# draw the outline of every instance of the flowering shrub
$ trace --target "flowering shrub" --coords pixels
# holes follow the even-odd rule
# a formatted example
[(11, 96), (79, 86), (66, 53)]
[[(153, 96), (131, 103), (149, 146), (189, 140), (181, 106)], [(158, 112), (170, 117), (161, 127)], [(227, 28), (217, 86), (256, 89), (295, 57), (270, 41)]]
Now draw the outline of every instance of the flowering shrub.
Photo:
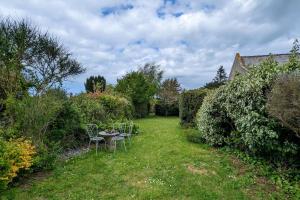
[(222, 91), (222, 87), (217, 89), (209, 92), (206, 97), (205, 97), (201, 107), (198, 112), (197, 115), (197, 119), (198, 129), (200, 130), (201, 136), (207, 143), (213, 146), (219, 146), (223, 145), (230, 129), (229, 123), (227, 121), (227, 117), (226, 115), (221, 108), (221, 106), (218, 98), (220, 94), (218, 94)]
[(269, 59), (257, 66), (244, 75), (238, 76), (227, 84), (221, 87), (205, 98), (203, 105), (200, 109), (197, 116), (197, 124), (203, 138), (211, 145), (223, 145), (227, 144), (235, 146), (252, 153), (278, 160), (285, 161), (297, 159), (299, 152), (299, 139), (292, 137), (290, 133), (275, 119), (268, 114), (267, 109), (267, 98), (268, 94), (271, 89), (272, 84), (278, 75), (295, 71), (300, 69), (300, 63), (295, 52), (287, 64), (281, 65), (271, 59)]
[(35, 152), (35, 148), (32, 144), (31, 141), (23, 139), (23, 138), (7, 141), (0, 140), (0, 189), (4, 189), (8, 183), (12, 181), (14, 177), (16, 177), (17, 176), (19, 171), (23, 169), (25, 170), (30, 168), (30, 167), (33, 163), (33, 156), (37, 153)]

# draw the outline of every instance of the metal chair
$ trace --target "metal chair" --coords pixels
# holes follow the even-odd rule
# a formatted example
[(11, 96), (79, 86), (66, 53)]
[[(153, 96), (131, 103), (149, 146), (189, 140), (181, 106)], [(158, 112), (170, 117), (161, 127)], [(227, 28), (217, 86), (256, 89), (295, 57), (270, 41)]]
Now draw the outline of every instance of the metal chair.
[(126, 124), (124, 124), (125, 128), (124, 126), (123, 132), (119, 135), (121, 136), (125, 138), (125, 139), (129, 139), (128, 140), (131, 145), (131, 138), (133, 129), (133, 125), (134, 125), (132, 121), (131, 121), (128, 127), (128, 133), (126, 130)]
[[(122, 136), (123, 131), (124, 133), (124, 128), (126, 128), (126, 124), (122, 123), (119, 126), (118, 130), (120, 134), (120, 135), (113, 137), (111, 141), (114, 142), (114, 147), (115, 145), (114, 152), (115, 153), (117, 145), (117, 142), (122, 142), (123, 146), (125, 150), (126, 151), (127, 151), (125, 141), (125, 137)], [(115, 131), (115, 126), (113, 128)]]
[(104, 141), (105, 148), (106, 146), (106, 142), (104, 138), (99, 136), (98, 135), (98, 129), (96, 124), (87, 124), (87, 132), (89, 136), (89, 140), (90, 138), (88, 149), (90, 149), (91, 142), (94, 141), (96, 144), (96, 155), (97, 153), (98, 148), (98, 144), (100, 141)]

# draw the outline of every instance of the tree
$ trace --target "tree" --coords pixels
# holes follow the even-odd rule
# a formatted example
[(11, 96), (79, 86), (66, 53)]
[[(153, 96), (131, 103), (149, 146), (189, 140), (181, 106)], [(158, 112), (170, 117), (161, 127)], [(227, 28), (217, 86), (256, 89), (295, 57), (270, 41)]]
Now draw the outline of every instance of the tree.
[(125, 95), (131, 99), (135, 108), (135, 113), (137, 117), (145, 117), (148, 113), (148, 104), (151, 98), (153, 98), (154, 94), (152, 90), (151, 85), (142, 72), (132, 72), (128, 73), (120, 79), (117, 80), (116, 91), (117, 91)]
[(158, 94), (158, 101), (155, 107), (156, 107), (156, 114), (161, 115), (178, 115), (179, 110), (178, 105), (178, 99), (181, 89), (180, 85), (177, 80), (176, 78), (169, 78), (171, 79), (166, 79), (162, 84), (160, 90)]
[(217, 71), (216, 75), (212, 81), (208, 83), (203, 87), (207, 88), (216, 88), (220, 86), (225, 84), (228, 78), (227, 75), (223, 66), (220, 66)]
[(98, 92), (104, 92), (106, 88), (106, 81), (104, 77), (102, 76), (90, 76), (90, 77), (86, 79), (85, 86), (86, 92), (93, 92), (91, 93)]
[(177, 104), (178, 102), (178, 97), (181, 90), (180, 84), (178, 82), (176, 78), (170, 78), (168, 79), (167, 79), (162, 83), (161, 88), (159, 92), (158, 97), (164, 104), (168, 105)]
[(142, 73), (146, 78), (148, 82), (149, 82), (151, 87), (151, 91), (153, 94), (157, 94), (159, 90), (160, 87), (163, 74), (163, 72), (164, 71), (160, 70), (160, 66), (155, 64), (156, 63), (147, 63), (142, 67), (140, 67), (138, 71)]
[(217, 73), (214, 79), (213, 78), (213, 82), (219, 83), (223, 83), (227, 81), (227, 77), (228, 78), (224, 68), (223, 66), (220, 66), (218, 70), (217, 69)]
[(0, 22), (0, 73), (1, 71), (0, 84), (1, 91), (4, 98), (8, 94), (17, 94), (28, 90), (29, 89), (37, 94), (39, 94), (51, 87), (61, 85), (63, 81), (70, 77), (84, 72), (84, 68), (74, 59), (72, 57), (70, 52), (64, 48), (62, 44), (56, 39), (50, 36), (49, 34), (40, 32), (37, 28), (24, 21), (16, 21), (9, 19), (2, 19)]

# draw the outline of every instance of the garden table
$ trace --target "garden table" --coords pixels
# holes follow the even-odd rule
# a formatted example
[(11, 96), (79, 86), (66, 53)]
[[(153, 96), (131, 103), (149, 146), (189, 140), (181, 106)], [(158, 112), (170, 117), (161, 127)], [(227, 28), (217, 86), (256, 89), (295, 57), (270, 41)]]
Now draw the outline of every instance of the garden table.
[(103, 137), (105, 140), (109, 150), (115, 150), (116, 147), (115, 146), (113, 142), (111, 142), (113, 137), (117, 136), (121, 133), (117, 132), (109, 132), (101, 131), (100, 133), (99, 131), (99, 136)]

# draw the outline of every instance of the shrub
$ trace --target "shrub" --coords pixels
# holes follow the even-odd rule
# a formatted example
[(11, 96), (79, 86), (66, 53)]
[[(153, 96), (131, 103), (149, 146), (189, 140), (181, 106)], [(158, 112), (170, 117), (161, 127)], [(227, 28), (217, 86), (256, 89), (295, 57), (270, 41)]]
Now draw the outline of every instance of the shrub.
[(83, 122), (88, 123), (96, 123), (100, 121), (105, 121), (106, 119), (106, 117), (103, 105), (98, 102), (96, 98), (92, 98), (86, 94), (81, 94), (71, 98), (71, 100), (73, 104), (79, 111), (83, 120)]
[(47, 140), (56, 143), (58, 143), (63, 149), (70, 148), (78, 147), (87, 137), (84, 128), (83, 130), (83, 125), (81, 115), (78, 109), (68, 100), (64, 101), (62, 107), (58, 113), (55, 119), (53, 120), (49, 126), (49, 130), (46, 135)]
[(76, 146), (76, 144), (84, 139), (86, 135), (81, 127), (82, 121), (81, 115), (77, 109), (69, 100), (65, 93), (60, 90), (50, 90), (39, 96), (25, 96), (21, 99), (16, 99), (12, 97), (8, 97), (6, 104), (6, 110), (5, 112), (9, 122), (5, 132), (1, 135), (7, 139), (20, 137), (24, 136), (32, 139), (33, 142), (36, 147), (37, 155), (33, 166), (35, 169), (50, 168), (53, 166), (55, 160), (59, 153), (66, 148), (70, 148)]
[(126, 119), (131, 119), (133, 111), (133, 107), (131, 103), (126, 98), (114, 95), (102, 93), (90, 93), (88, 94), (81, 94), (77, 96), (72, 97), (72, 101), (75, 107), (78, 109), (82, 116), (84, 123), (94, 123), (96, 124), (100, 122), (105, 122), (113, 120)]
[(198, 112), (198, 127), (207, 142), (213, 145), (224, 145), (233, 143), (248, 152), (268, 158), (277, 161), (285, 162), (290, 164), (296, 161), (299, 154), (299, 139), (290, 137), (278, 121), (268, 115), (267, 109), (267, 95), (271, 88), (271, 85), (278, 75), (295, 71), (300, 69), (300, 65), (299, 61), (295, 60), (295, 55), (293, 55), (288, 64), (280, 65), (272, 59), (267, 60), (251, 70), (246, 74), (238, 77), (218, 89), (213, 93), (205, 98), (205, 102)]
[(163, 102), (159, 100), (158, 100), (155, 105), (155, 115), (162, 116), (178, 116), (179, 114), (178, 102), (177, 102), (173, 104), (166, 104)]
[(104, 106), (103, 107), (106, 114), (107, 118), (112, 119), (129, 119), (132, 117), (132, 113), (133, 109), (131, 103), (125, 98), (117, 96), (107, 94), (103, 94), (99, 96), (99, 103)]
[(5, 141), (0, 138), (0, 190), (6, 188), (7, 184), (11, 182), (16, 175), (22, 170), (27, 170), (33, 163), (33, 156), (36, 154), (35, 149), (31, 142), (31, 141), (20, 138), (15, 140)]
[(293, 131), (296, 135), (296, 137), (300, 137), (300, 76), (299, 72), (297, 73), (293, 73), (280, 75), (273, 85), (271, 92), (268, 97), (268, 101), (267, 108), (269, 113), (274, 117), (280, 121), (282, 125), (288, 128)]
[(222, 91), (222, 87), (221, 87), (208, 93), (203, 102), (202, 105), (197, 114), (197, 120), (198, 128), (201, 134), (201, 137), (204, 138), (207, 143), (214, 146), (220, 146), (224, 145), (226, 136), (230, 133), (231, 123), (226, 114), (221, 108), (219, 96)]
[(5, 113), (8, 119), (9, 124), (11, 129), (13, 129), (16, 135), (10, 135), (7, 137), (19, 137), (24, 136), (32, 138), (35, 145), (43, 140), (51, 122), (55, 120), (58, 113), (62, 107), (62, 100), (55, 95), (50, 95), (34, 96), (35, 97), (27, 96), (24, 97), (20, 100), (16, 99), (10, 96), (6, 101), (6, 108)]
[(193, 90), (183, 91), (179, 98), (179, 113), (180, 121), (181, 125), (189, 126), (190, 125), (194, 126), (195, 124), (195, 120), (196, 114), (202, 104), (202, 102), (208, 90), (204, 89), (197, 89)]

